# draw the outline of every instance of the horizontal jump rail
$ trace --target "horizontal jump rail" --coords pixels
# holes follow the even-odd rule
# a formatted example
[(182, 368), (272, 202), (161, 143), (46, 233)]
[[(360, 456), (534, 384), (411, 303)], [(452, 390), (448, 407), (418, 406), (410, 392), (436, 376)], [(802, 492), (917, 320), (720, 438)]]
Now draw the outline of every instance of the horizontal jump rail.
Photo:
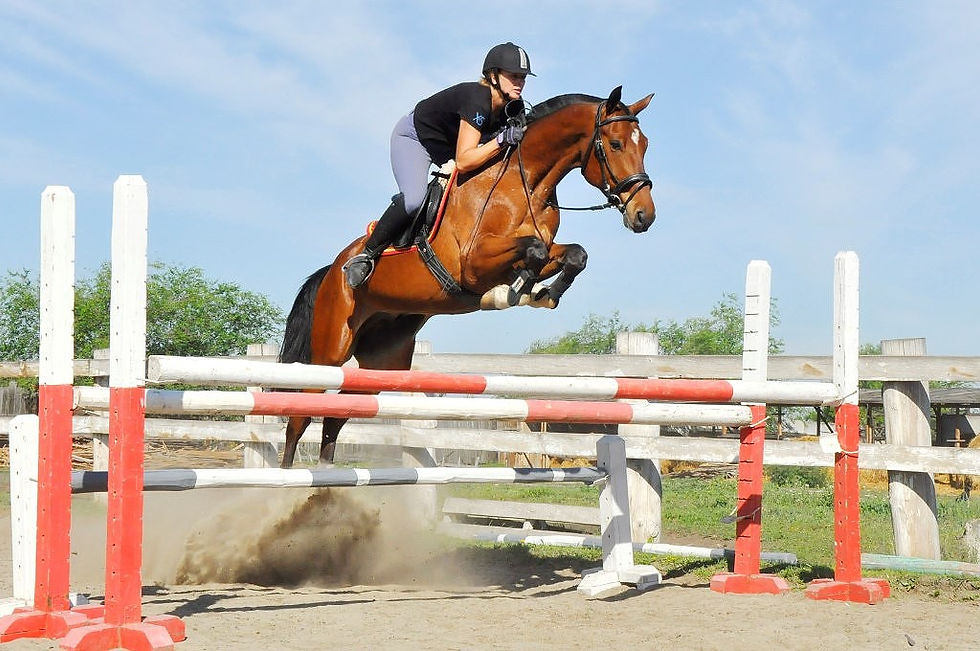
[(435, 393), (483, 394), (530, 397), (597, 399), (640, 399), (685, 402), (747, 402), (804, 405), (834, 405), (842, 401), (836, 387), (828, 382), (713, 380), (594, 377), (554, 377), (468, 374), (365, 369), (356, 367), (335, 367), (294, 363), (289, 364), (243, 359), (160, 356), (150, 356), (147, 368), (148, 380), (155, 382), (183, 382), (195, 384), (257, 386), (286, 389), (338, 389), (360, 392), (395, 391)]
[[(530, 422), (564, 422), (598, 424), (720, 425), (740, 426), (752, 423), (750, 408), (737, 405), (705, 405), (697, 404), (598, 402), (493, 398), (468, 398), (383, 395), (317, 394), (289, 392), (212, 391), (171, 391), (148, 389), (146, 393), (146, 414), (266, 415), (353, 418), (431, 419), (466, 420), (518, 420)], [(109, 409), (109, 390), (101, 387), (75, 387), (74, 409), (105, 410)]]
[[(576, 482), (590, 484), (605, 478), (607, 473), (595, 468), (465, 468), (441, 467), (429, 468), (350, 469), (346, 468), (284, 469), (267, 468), (257, 469), (177, 469), (144, 471), (143, 491), (180, 491), (204, 488), (287, 487), (339, 487), (444, 484), (459, 483), (563, 483)], [(74, 471), (72, 475), (72, 494), (107, 492), (108, 473), (104, 471)]]

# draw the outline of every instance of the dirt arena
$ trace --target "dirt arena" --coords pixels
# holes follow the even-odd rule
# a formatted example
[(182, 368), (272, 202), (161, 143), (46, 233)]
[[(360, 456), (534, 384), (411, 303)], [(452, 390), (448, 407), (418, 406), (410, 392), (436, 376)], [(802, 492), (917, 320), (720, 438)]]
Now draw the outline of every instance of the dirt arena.
[[(583, 562), (564, 558), (540, 560), (521, 553), (504, 554), (490, 549), (447, 549), (443, 540), (415, 530), (410, 487), (398, 489), (344, 489), (320, 493), (252, 490), (219, 490), (147, 495), (145, 527), (144, 614), (175, 614), (186, 622), (187, 640), (176, 647), (185, 650), (220, 650), (346, 648), (503, 649), (533, 648), (810, 649), (976, 649), (980, 638), (980, 603), (904, 593), (898, 586), (894, 597), (874, 606), (806, 600), (799, 590), (783, 596), (718, 595), (692, 574), (668, 575), (663, 586), (640, 595), (626, 588), (595, 599), (585, 599), (574, 591)], [(73, 513), (72, 589), (100, 598), (104, 587), (104, 510), (92, 497), (77, 497)], [(0, 520), (0, 582), (3, 594), (10, 594), (9, 517)], [(5, 649), (55, 649), (54, 641), (21, 640), (6, 644)]]

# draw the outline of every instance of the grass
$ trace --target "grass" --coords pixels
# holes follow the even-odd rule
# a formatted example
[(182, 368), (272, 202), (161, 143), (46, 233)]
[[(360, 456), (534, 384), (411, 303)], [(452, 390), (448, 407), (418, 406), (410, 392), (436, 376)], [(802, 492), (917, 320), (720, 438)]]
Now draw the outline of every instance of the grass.
[[(800, 565), (770, 568), (799, 586), (815, 578), (832, 577), (834, 571), (833, 486), (811, 486), (806, 482), (768, 482), (763, 493), (762, 546), (764, 550), (795, 553), (800, 561)], [(735, 507), (736, 480), (727, 478), (700, 479), (664, 477), (662, 520), (665, 541), (701, 541), (694, 544), (733, 546), (735, 525), (721, 522)], [(450, 494), (461, 497), (545, 502), (592, 506), (597, 504), (598, 488), (575, 485), (499, 485), (473, 484), (447, 487)], [(873, 487), (862, 491), (860, 503), (862, 552), (894, 554), (890, 509), (887, 489)], [(943, 559), (970, 562), (968, 551), (960, 540), (966, 520), (980, 518), (980, 498), (958, 501), (952, 495), (941, 495), (937, 497), (941, 547)], [(980, 580), (890, 572), (868, 572), (892, 580), (896, 592), (914, 591), (954, 600), (980, 601)], [(668, 577), (672, 572), (692, 573), (706, 580), (714, 573), (725, 570), (725, 563), (657, 556), (655, 563)], [(567, 549), (550, 554), (575, 554)]]

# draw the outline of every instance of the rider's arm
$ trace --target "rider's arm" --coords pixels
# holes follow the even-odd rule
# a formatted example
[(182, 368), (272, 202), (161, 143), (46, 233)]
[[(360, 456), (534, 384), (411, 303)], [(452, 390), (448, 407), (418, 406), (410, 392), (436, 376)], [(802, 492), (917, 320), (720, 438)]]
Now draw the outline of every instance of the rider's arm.
[(494, 139), (480, 146), (481, 132), (461, 118), (455, 156), (456, 166), (460, 173), (472, 171), (480, 167), (500, 151), (500, 147)]

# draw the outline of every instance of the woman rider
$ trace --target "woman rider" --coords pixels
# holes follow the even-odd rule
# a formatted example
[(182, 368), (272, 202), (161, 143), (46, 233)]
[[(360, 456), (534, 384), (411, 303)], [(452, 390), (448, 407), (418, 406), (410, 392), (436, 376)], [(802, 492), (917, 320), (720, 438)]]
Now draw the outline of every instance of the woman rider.
[(493, 47), (487, 54), (483, 67), (483, 78), (478, 82), (465, 82), (443, 90), (418, 103), (414, 110), (399, 120), (392, 132), (390, 150), (392, 168), (400, 193), (396, 195), (368, 238), (363, 251), (350, 259), (344, 267), (347, 282), (355, 289), (369, 278), (382, 251), (402, 232), (421, 205), (426, 191), (429, 168), (434, 163), (440, 166), (453, 158), (459, 173), (476, 170), (504, 148), (518, 144), (524, 135), (521, 126), (505, 126), (504, 107), (508, 101), (520, 99), (526, 76), (532, 74), (527, 53), (515, 44), (508, 42)]

